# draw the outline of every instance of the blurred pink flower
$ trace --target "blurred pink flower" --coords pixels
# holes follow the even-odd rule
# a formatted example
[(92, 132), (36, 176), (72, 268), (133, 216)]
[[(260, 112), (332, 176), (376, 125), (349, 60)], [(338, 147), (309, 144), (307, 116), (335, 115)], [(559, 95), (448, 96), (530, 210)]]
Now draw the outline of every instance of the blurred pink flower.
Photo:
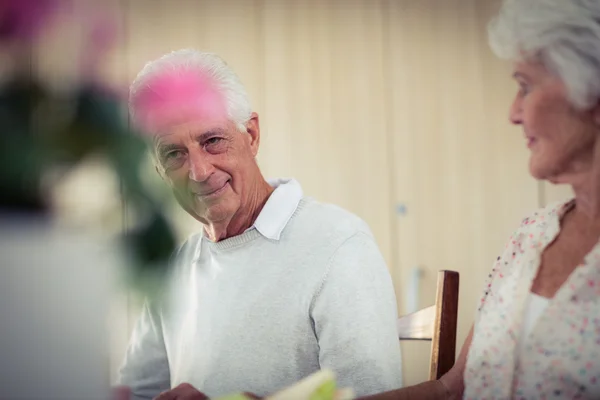
[(20, 40), (29, 41), (33, 40), (59, 7), (61, 2), (60, 0), (0, 0), (0, 40)]
[(105, 65), (106, 60), (110, 55), (111, 50), (114, 48), (121, 38), (121, 33), (115, 8), (109, 6), (99, 7), (89, 4), (88, 7), (81, 10), (82, 14), (80, 18), (86, 28), (83, 33), (84, 41), (79, 58), (79, 74), (82, 80), (95, 83), (104, 86), (109, 83), (104, 81), (101, 70)]

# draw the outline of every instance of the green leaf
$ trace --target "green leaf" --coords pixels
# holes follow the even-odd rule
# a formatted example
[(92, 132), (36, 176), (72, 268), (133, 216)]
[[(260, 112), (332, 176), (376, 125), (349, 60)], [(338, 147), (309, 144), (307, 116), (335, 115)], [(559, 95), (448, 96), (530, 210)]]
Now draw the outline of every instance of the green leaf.
[(251, 400), (251, 398), (241, 393), (236, 394), (230, 395), (224, 397), (220, 397), (212, 400)]
[(323, 383), (313, 392), (309, 398), (309, 400), (333, 400), (337, 386), (335, 380), (330, 380)]

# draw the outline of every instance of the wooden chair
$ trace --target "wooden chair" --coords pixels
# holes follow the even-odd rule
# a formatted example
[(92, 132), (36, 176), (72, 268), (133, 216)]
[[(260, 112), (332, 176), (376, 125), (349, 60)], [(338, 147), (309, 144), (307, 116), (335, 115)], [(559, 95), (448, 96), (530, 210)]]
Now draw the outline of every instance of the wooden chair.
[(459, 272), (443, 270), (438, 273), (436, 300), (434, 305), (399, 318), (397, 322), (398, 335), (400, 340), (427, 340), (431, 342), (430, 372), (429, 376), (430, 380), (438, 379), (451, 369), (455, 361), (459, 284)]

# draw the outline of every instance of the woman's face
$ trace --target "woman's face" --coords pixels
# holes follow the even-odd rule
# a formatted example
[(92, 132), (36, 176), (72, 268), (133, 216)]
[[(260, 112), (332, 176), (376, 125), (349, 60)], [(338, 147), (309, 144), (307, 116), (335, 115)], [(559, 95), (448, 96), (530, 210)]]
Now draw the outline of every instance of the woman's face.
[(590, 168), (593, 158), (594, 145), (598, 135), (598, 106), (586, 111), (576, 110), (569, 101), (567, 89), (562, 81), (555, 75), (549, 72), (540, 62), (520, 62), (515, 64), (513, 76), (520, 86), (510, 110), (511, 123), (522, 125), (527, 145), (531, 152), (529, 166), (530, 172), (533, 177), (559, 183), (571, 183), (570, 177)]

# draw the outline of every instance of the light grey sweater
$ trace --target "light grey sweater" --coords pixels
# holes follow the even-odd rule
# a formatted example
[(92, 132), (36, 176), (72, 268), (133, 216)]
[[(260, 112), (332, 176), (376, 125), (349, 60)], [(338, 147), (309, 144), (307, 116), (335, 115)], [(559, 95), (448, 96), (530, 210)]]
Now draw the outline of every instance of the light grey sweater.
[(162, 391), (186, 381), (210, 397), (245, 391), (265, 396), (291, 384), (324, 367), (331, 368), (337, 373), (340, 385), (353, 388), (358, 396), (401, 387), (401, 356), (396, 331), (396, 300), (391, 279), (381, 254), (367, 225), (356, 216), (335, 206), (320, 203), (303, 197), (277, 240), (267, 238), (254, 228), (240, 235), (215, 243), (199, 234), (191, 237), (176, 255), (173, 272), (166, 295), (160, 303), (147, 304), (135, 329), (119, 381), (133, 388), (134, 399), (150, 399)]

